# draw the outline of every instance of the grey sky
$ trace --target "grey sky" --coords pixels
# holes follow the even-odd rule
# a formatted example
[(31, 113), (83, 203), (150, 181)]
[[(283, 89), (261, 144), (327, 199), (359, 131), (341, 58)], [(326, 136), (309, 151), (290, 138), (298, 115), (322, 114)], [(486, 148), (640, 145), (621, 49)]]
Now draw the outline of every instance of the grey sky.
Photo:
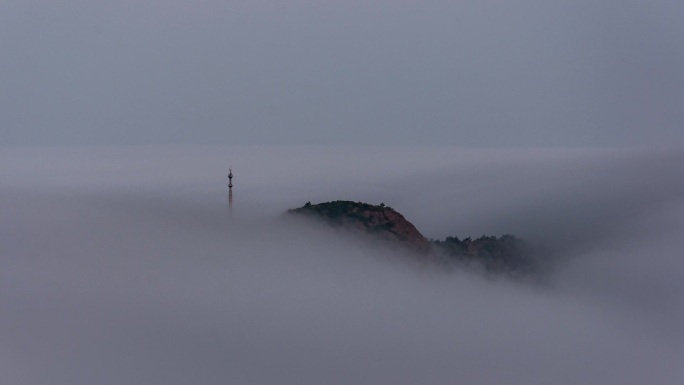
[(623, 146), (684, 143), (684, 22), (684, 5), (678, 0), (633, 1), (584, 0), (458, 1), (272, 1), (252, 0), (160, 1), (3, 0), (0, 7), (0, 145), (55, 144), (225, 143), (230, 144), (450, 144), (466, 146)]

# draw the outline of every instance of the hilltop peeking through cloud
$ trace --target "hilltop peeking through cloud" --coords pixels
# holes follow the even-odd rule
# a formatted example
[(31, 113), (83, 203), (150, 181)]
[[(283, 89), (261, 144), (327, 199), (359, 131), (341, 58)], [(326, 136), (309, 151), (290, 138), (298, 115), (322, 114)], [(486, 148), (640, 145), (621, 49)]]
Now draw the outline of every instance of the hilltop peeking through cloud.
[[(5, 148), (0, 151), (0, 309), (0, 380), (9, 384), (188, 384), (303, 384), (405, 384), (482, 383), (505, 384), (678, 384), (684, 382), (684, 290), (680, 235), (684, 216), (684, 153), (678, 150), (480, 150), (445, 147), (239, 147), (141, 146), (137, 147)], [(387, 203), (409, 218), (426, 237), (478, 237), (483, 234), (514, 234), (547, 247), (562, 258), (545, 286), (526, 285), (506, 278), (492, 279), (464, 270), (444, 271), (396, 257), (402, 250), (389, 250), (312, 222), (283, 218), (282, 212), (306, 203), (338, 199)], [(235, 200), (232, 216), (227, 212), (227, 169), (233, 164)]]

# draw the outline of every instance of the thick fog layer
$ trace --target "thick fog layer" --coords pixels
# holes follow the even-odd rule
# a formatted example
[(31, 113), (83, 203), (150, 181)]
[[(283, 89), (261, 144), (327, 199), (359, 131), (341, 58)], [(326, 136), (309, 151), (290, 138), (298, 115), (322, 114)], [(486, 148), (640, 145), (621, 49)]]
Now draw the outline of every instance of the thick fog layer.
[[(684, 380), (684, 267), (680, 235), (684, 219), (684, 153), (678, 150), (468, 150), (456, 148), (299, 147), (167, 147), (2, 149), (0, 161), (0, 382), (8, 384), (437, 384), (456, 383), (511, 384), (681, 384)], [(287, 208), (334, 199), (384, 202), (405, 215), (428, 237), (516, 234), (552, 250), (560, 262), (546, 284), (534, 285), (457, 270), (449, 271), (401, 257), (402, 251), (387, 249), (313, 223), (281, 216)], [(232, 215), (227, 210), (227, 168), (233, 164), (235, 199)]]

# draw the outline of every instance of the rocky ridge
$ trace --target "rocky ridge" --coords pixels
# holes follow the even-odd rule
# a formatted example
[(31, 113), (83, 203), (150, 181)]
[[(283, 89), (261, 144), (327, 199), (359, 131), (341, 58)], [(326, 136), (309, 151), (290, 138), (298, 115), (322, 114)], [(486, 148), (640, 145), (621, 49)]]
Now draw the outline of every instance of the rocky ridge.
[(383, 204), (375, 205), (360, 202), (344, 201), (334, 201), (314, 205), (309, 203), (299, 208), (288, 211), (292, 213), (313, 215), (325, 219), (329, 224), (355, 229), (387, 239), (397, 241), (409, 246), (420, 249), (428, 248), (429, 241), (417, 230), (417, 228), (402, 215), (390, 207)]

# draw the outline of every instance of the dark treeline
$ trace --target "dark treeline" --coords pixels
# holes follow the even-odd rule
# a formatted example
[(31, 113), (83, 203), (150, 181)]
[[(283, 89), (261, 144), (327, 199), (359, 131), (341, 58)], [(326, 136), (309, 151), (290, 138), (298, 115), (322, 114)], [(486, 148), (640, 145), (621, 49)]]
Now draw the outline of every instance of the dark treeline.
[(469, 264), (480, 264), (487, 272), (503, 273), (526, 274), (539, 271), (539, 262), (535, 248), (525, 240), (509, 234), (498, 237), (485, 235), (475, 239), (468, 237), (462, 240), (454, 236), (447, 237), (443, 240), (430, 240), (431, 248), (447, 261), (454, 261)]

